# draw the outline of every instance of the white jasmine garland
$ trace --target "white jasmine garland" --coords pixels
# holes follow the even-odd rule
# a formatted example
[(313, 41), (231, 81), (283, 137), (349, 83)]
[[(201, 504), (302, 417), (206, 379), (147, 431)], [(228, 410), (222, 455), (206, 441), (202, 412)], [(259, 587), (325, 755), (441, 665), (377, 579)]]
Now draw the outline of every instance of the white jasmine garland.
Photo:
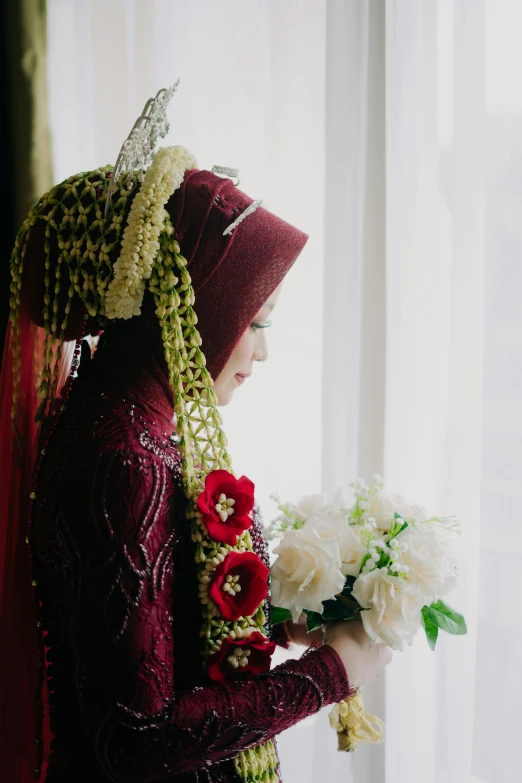
[(121, 253), (113, 268), (114, 276), (108, 286), (105, 299), (106, 314), (109, 319), (120, 318), (127, 319), (140, 314), (146, 280), (150, 278), (156, 256), (159, 249), (159, 235), (163, 228), (165, 219), (165, 204), (182, 183), (185, 171), (196, 166), (195, 158), (182, 146), (159, 148), (146, 173), (142, 184), (132, 204), (121, 244)]

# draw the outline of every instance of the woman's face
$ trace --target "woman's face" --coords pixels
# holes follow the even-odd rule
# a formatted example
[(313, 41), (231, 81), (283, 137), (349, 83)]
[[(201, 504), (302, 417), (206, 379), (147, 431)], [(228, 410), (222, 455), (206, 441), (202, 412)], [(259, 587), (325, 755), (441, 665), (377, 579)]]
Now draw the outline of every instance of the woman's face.
[(222, 406), (229, 403), (235, 390), (244, 383), (247, 378), (251, 375), (254, 361), (266, 361), (268, 354), (265, 332), (270, 323), (270, 316), (279, 296), (281, 284), (256, 314), (250, 325), (240, 339), (225, 366), (215, 381), (213, 387), (218, 399), (218, 405)]

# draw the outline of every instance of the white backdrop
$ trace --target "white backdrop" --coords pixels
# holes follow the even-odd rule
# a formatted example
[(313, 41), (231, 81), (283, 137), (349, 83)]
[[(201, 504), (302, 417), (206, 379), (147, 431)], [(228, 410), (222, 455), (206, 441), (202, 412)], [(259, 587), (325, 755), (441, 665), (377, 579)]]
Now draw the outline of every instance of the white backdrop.
[(172, 128), (168, 141), (187, 145), (204, 168), (216, 164), (239, 166), (244, 190), (310, 234), (308, 246), (287, 279), (270, 335), (271, 357), (224, 413), (236, 469), (254, 477), (267, 518), (272, 515), (271, 491), (289, 498), (383, 471), (389, 485), (438, 512), (458, 515), (464, 531), (460, 541), (461, 585), (450, 601), (467, 615), (468, 637), (443, 637), (434, 656), (422, 638), (396, 659), (366, 699), (388, 724), (385, 746), (360, 750), (354, 760), (337, 753), (326, 710), (284, 733), (279, 741), (285, 783), (514, 783), (520, 780), (517, 743), (522, 727), (521, 628), (516, 575), (522, 542), (516, 500), (522, 464), (521, 273), (522, 222), (519, 217), (522, 174), (521, 5), (515, 0), (195, 0), (48, 0), (50, 104), (56, 179), (115, 160), (120, 145), (148, 96), (180, 75), (182, 83), (171, 109)]
[(470, 633), (462, 639), (443, 637), (434, 657), (422, 641), (396, 660), (386, 679), (386, 782), (467, 783), (514, 783), (521, 778), (517, 743), (522, 727), (522, 693), (519, 661), (522, 638), (516, 574), (522, 534), (517, 521), (516, 500), (522, 463), (520, 414), (521, 369), (520, 258), (522, 235), (519, 218), (521, 101), (518, 76), (522, 63), (519, 37), (521, 9), (518, 2), (491, 0), (399, 0), (387, 3), (387, 277), (385, 473), (389, 482), (434, 508), (459, 516), (464, 531), (460, 543), (461, 586), (450, 599), (466, 613)]

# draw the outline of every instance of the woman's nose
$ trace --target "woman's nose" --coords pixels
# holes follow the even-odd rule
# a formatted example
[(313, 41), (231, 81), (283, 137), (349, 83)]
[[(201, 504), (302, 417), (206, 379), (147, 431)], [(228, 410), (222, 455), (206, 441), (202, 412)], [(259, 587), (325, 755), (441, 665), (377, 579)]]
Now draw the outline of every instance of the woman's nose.
[(253, 357), (253, 361), (265, 361), (268, 356), (268, 350), (266, 338), (264, 333), (265, 331), (264, 329), (260, 329), (256, 331), (255, 339)]

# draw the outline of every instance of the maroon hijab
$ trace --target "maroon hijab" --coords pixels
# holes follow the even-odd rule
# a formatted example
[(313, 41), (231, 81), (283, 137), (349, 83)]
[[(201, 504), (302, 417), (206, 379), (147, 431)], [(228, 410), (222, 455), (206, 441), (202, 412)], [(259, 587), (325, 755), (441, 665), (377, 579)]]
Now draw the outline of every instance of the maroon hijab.
[(193, 170), (188, 172), (182, 185), (167, 205), (183, 255), (187, 260), (196, 296), (195, 307), (199, 321), (198, 326), (203, 342), (202, 348), (212, 377), (216, 378), (254, 316), (282, 280), (301, 251), (307, 239), (306, 235), (262, 207), (246, 217), (228, 236), (222, 232), (254, 201), (229, 181), (206, 171)]

